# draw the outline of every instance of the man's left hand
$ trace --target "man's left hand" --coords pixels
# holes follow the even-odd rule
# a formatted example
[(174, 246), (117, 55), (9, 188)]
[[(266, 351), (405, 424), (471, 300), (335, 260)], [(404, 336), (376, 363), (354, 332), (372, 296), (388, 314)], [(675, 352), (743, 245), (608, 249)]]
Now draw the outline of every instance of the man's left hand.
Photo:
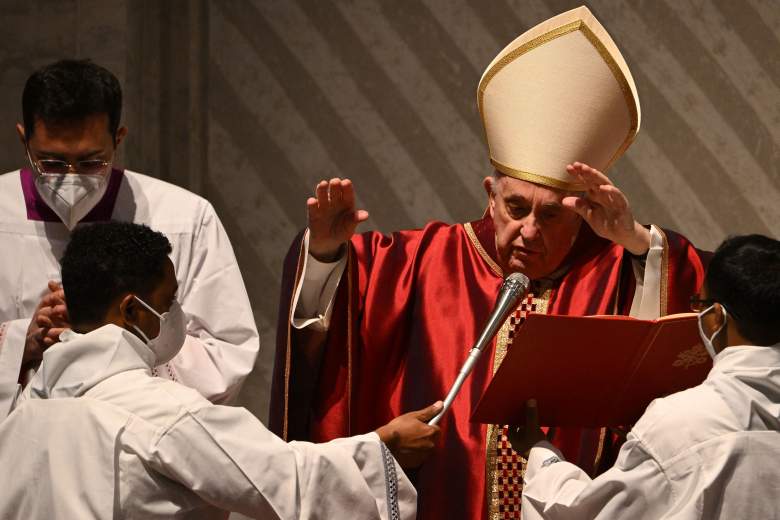
[(586, 189), (584, 196), (573, 196), (565, 197), (562, 202), (564, 206), (578, 213), (598, 235), (624, 247), (633, 254), (639, 256), (644, 254), (648, 251), (650, 244), (650, 231), (635, 220), (626, 197), (603, 173), (583, 163), (576, 162), (567, 166), (567, 172), (578, 180)]

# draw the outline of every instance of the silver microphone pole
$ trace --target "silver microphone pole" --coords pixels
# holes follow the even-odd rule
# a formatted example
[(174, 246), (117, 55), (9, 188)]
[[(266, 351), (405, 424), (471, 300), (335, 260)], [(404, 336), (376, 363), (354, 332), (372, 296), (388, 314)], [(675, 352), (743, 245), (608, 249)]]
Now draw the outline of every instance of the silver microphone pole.
[(511, 273), (504, 281), (501, 288), (493, 311), (479, 338), (469, 352), (468, 359), (464, 362), (456, 379), (443, 402), (443, 406), (439, 414), (429, 421), (428, 425), (436, 425), (451, 406), (467, 376), (471, 373), (484, 348), (491, 340), (512, 311), (516, 308), (518, 300), (526, 294), (530, 285), (529, 277), (521, 273)]

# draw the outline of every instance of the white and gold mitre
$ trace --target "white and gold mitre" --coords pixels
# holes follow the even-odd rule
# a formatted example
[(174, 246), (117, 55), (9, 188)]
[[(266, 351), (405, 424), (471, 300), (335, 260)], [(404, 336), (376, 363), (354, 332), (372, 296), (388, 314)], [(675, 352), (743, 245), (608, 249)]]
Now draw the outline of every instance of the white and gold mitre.
[(640, 121), (640, 108), (635, 84), (624, 58), (607, 32), (585, 6), (555, 16), (527, 31), (504, 48), (486, 69), (480, 81), (477, 94), (479, 107), (487, 138), (491, 163), (499, 172), (520, 179), (556, 188), (575, 191), (583, 188), (564, 170), (567, 164), (579, 161), (605, 172), (626, 150), (638, 132)]

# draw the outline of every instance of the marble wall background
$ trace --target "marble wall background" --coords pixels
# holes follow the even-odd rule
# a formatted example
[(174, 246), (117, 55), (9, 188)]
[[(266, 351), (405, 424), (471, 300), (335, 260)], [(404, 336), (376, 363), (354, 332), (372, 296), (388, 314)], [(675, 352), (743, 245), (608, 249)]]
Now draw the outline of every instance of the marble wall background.
[[(351, 176), (372, 219), (365, 228), (393, 229), (420, 225), (429, 220), (464, 221), (479, 217), (485, 204), (479, 181), (490, 172), (475, 104), (475, 88), (484, 67), (503, 46), (535, 23), (579, 4), (573, 0), (221, 0), (1, 0), (0, 23), (5, 42), (0, 53), (0, 168), (18, 169), (24, 158), (12, 127), (19, 120), (22, 83), (35, 68), (62, 57), (88, 57), (112, 70), (122, 82), (126, 97), (124, 123), (131, 129), (122, 153), (124, 166), (179, 184), (212, 200), (232, 239), (262, 334), (263, 347), (254, 372), (243, 391), (243, 403), (262, 419), (266, 414), (282, 258), (294, 234), (305, 225), (305, 199), (319, 178)], [(702, 247), (712, 248), (728, 233), (757, 232), (780, 236), (780, 2), (776, 0), (633, 0), (594, 0), (587, 3), (612, 34), (632, 67), (643, 107), (642, 132), (628, 153), (613, 169), (615, 182), (629, 195), (639, 219), (680, 230)]]

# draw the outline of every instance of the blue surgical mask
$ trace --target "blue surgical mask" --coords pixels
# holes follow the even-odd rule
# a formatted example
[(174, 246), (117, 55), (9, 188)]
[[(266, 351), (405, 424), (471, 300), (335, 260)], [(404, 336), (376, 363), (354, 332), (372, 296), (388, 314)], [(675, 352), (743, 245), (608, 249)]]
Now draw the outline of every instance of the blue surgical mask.
[(714, 304), (697, 315), (699, 333), (704, 346), (710, 356), (714, 359), (716, 355), (716, 352), (713, 343), (713, 341), (718, 334), (724, 329), (727, 321), (728, 315), (725, 307), (721, 305), (721, 308), (723, 312), (723, 323), (713, 334), (711, 338), (707, 337), (704, 332), (702, 322), (702, 317), (708, 312), (714, 308)]

